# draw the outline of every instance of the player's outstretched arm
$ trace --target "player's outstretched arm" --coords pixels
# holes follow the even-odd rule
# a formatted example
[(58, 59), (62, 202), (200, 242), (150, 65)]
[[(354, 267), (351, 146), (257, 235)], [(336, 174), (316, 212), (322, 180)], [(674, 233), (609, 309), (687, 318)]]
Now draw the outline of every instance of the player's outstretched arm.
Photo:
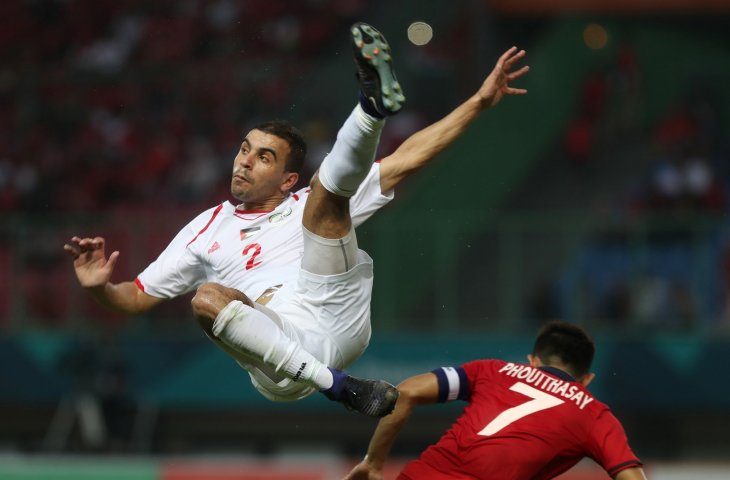
[(432, 373), (427, 373), (408, 378), (398, 385), (399, 395), (394, 411), (389, 415), (381, 419), (378, 424), (369, 444), (367, 455), (345, 478), (345, 480), (383, 480), (383, 468), (396, 437), (409, 418), (414, 407), (419, 404), (437, 403), (438, 395), (438, 382), (436, 376)]
[(134, 282), (122, 282), (114, 285), (110, 280), (114, 267), (119, 256), (119, 252), (115, 251), (107, 258), (105, 254), (105, 241), (103, 237), (87, 238), (82, 238), (74, 236), (63, 248), (72, 258), (75, 271), (79, 283), (101, 304), (115, 311), (128, 314), (140, 313), (149, 310), (163, 300), (146, 294), (139, 289)]
[(512, 47), (501, 56), (493, 69), (475, 94), (445, 117), (433, 124), (417, 132), (404, 141), (395, 152), (382, 160), (380, 166), (380, 182), (382, 192), (388, 192), (405, 178), (427, 164), (441, 152), (455, 141), (478, 116), (480, 112), (496, 105), (506, 95), (522, 95), (528, 92), (524, 89), (511, 87), (509, 83), (521, 77), (529, 71), (529, 66), (524, 66), (513, 72), (514, 65), (525, 56), (525, 51)]
[(633, 467), (635, 468), (630, 468), (623, 470), (617, 474), (614, 478), (616, 480), (647, 480), (645, 475), (643, 469), (638, 467)]

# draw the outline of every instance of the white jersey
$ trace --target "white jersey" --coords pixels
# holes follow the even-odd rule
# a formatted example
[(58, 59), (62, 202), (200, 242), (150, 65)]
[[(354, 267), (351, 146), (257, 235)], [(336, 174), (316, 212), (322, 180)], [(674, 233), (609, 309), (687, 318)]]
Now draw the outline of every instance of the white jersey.
[[(248, 298), (254, 301), (267, 289), (281, 285), (282, 294), (295, 288), (303, 251), (302, 222), (304, 207), (310, 188), (304, 188), (290, 195), (273, 212), (248, 211), (237, 208), (227, 201), (202, 213), (184, 227), (154, 262), (137, 276), (136, 283), (146, 293), (157, 298), (173, 298), (191, 291), (206, 282), (213, 282), (242, 291)], [(379, 163), (375, 163), (355, 195), (349, 200), (353, 225), (357, 227), (393, 198), (393, 192), (381, 193)]]

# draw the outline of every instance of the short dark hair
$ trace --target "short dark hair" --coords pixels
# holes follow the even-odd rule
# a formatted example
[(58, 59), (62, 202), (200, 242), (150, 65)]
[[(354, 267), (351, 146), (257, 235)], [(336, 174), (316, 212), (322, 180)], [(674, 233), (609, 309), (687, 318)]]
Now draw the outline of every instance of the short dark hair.
[(589, 373), (595, 352), (595, 344), (593, 340), (583, 328), (563, 321), (556, 320), (546, 324), (540, 329), (533, 348), (533, 355), (537, 356), (543, 363), (550, 364), (552, 358), (557, 360), (573, 371), (569, 372), (579, 378)]
[(286, 161), (285, 167), (286, 171), (299, 173), (303, 168), (307, 150), (307, 146), (302, 133), (288, 121), (282, 120), (273, 120), (259, 124), (253, 128), (278, 137), (286, 141), (290, 148), (290, 154)]

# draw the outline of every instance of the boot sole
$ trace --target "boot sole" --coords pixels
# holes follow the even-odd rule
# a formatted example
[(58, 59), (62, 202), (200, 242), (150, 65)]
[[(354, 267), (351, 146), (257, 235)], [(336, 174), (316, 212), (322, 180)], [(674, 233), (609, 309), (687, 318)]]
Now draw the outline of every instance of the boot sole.
[[(401, 110), (405, 102), (405, 98), (401, 86), (397, 80), (392, 65), (392, 59), (389, 45), (382, 34), (370, 26), (362, 23), (354, 25), (351, 31), (354, 46), (356, 50), (356, 60), (359, 65), (372, 72), (377, 76), (379, 89), (379, 98), (370, 97), (376, 104), (378, 110), (385, 110), (381, 112), (390, 115), (394, 114)], [(372, 38), (372, 42), (366, 42), (365, 36)], [(368, 95), (373, 92), (364, 92)]]

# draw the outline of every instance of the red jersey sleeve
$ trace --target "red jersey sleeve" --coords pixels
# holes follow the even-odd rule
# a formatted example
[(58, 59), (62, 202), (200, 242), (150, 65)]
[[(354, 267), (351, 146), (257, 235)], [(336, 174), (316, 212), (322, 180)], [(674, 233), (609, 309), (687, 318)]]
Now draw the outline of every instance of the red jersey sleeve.
[(587, 448), (592, 458), (604, 468), (608, 473), (612, 477), (622, 470), (632, 467), (638, 467), (642, 465), (630, 448), (624, 429), (620, 423), (607, 407), (598, 414), (593, 427)]

